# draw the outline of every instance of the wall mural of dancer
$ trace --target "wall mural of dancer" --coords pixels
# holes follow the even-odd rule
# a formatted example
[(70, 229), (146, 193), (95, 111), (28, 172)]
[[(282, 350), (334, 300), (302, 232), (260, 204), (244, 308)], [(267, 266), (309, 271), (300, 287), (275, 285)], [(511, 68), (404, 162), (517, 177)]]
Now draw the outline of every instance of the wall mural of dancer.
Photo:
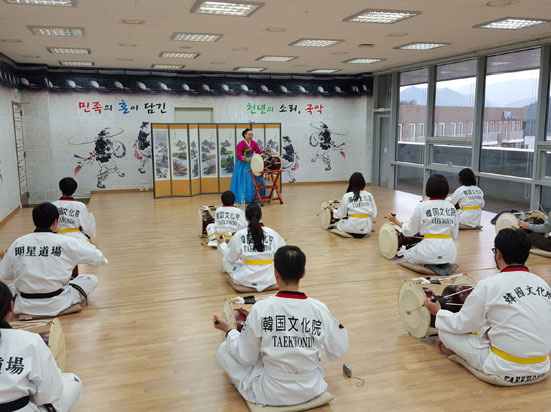
[(142, 122), (137, 138), (134, 144), (134, 157), (140, 161), (140, 165), (138, 171), (142, 174), (146, 172), (145, 167), (147, 162), (152, 156), (151, 149), (151, 145), (149, 137), (150, 135), (149, 122)]
[(299, 155), (295, 150), (292, 143), (291, 139), (287, 136), (283, 136), (282, 150), (282, 154), (283, 164), (282, 166), (284, 171), (287, 172), (289, 179), (289, 183), (295, 182), (296, 180), (294, 173), (299, 167)]
[(344, 160), (347, 157), (342, 147), (345, 145), (345, 142), (337, 145), (331, 136), (336, 135), (347, 135), (349, 131), (338, 131), (332, 130), (324, 123), (322, 122), (318, 125), (311, 124), (312, 128), (319, 130), (311, 134), (309, 140), (309, 144), (313, 147), (318, 147), (314, 157), (310, 160), (314, 164), (318, 159), (322, 160), (325, 166), (325, 171), (331, 170), (331, 163), (330, 150), (334, 150), (339, 151)]

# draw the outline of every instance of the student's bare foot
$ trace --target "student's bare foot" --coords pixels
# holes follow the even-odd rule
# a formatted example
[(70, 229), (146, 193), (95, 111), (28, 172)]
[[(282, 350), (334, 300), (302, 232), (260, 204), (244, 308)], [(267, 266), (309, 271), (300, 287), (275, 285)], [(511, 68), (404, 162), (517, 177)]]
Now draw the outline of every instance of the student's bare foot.
[(441, 340), (438, 340), (437, 344), (439, 349), (439, 350), (443, 355), (448, 356), (455, 354), (455, 352), (454, 352), (445, 346)]

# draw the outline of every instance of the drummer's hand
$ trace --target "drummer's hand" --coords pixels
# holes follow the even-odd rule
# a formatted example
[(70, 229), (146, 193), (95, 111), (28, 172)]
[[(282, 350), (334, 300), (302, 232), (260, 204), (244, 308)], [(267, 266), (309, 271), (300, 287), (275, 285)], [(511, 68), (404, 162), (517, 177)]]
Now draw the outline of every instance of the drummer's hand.
[(424, 306), (428, 309), (431, 314), (436, 315), (439, 310), (441, 309), (441, 305), (440, 304), (438, 301), (434, 302), (429, 298), (427, 298), (424, 303)]
[(523, 229), (528, 229), (528, 223), (524, 221), (519, 221), (518, 223), (520, 228)]
[(389, 212), (385, 217), (392, 223), (396, 223), (397, 221), (397, 220), (396, 216)]
[(228, 322), (222, 319), (216, 315), (213, 315), (213, 322), (214, 328), (215, 328), (224, 332), (227, 333), (231, 328)]
[(332, 205), (328, 205), (327, 207), (329, 211), (330, 210), (332, 212), (334, 212), (334, 209)]
[(264, 152), (264, 153), (269, 154), (271, 154), (271, 150), (270, 149), (266, 149)]
[(3, 259), (3, 258), (6, 254), (7, 253), (7, 249), (3, 249), (5, 250), (0, 250), (0, 260)]
[(223, 235), (219, 235), (216, 239), (218, 243), (219, 244), (220, 244), (224, 243), (224, 239)]
[(249, 163), (251, 162), (251, 158), (245, 158), (246, 162), (250, 162)]

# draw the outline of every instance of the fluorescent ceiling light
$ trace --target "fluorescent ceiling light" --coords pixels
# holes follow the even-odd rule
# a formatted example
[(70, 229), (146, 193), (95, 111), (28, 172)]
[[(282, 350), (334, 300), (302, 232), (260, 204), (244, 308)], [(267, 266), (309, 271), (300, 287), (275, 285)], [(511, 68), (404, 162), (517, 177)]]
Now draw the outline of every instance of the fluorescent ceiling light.
[(59, 61), (59, 64), (63, 66), (82, 67), (89, 67), (94, 66), (94, 63), (92, 62), (78, 61)]
[(171, 40), (179, 41), (202, 42), (215, 42), (220, 39), (223, 35), (222, 34), (202, 33), (186, 33), (176, 32), (172, 34)]
[(343, 40), (320, 39), (300, 39), (288, 45), (291, 45), (289, 46), (304, 47), (329, 47), (339, 43), (343, 42)]
[(189, 13), (217, 15), (230, 16), (248, 17), (264, 5), (264, 2), (248, 2), (244, 1), (234, 2), (212, 1), (198, 0), (191, 9)]
[(195, 53), (177, 52), (169, 52), (165, 51), (160, 53), (160, 57), (169, 58), (195, 58), (199, 56), (199, 53)]
[(266, 70), (266, 68), (258, 67), (238, 67), (234, 68), (234, 71), (243, 72), (260, 72)]
[(176, 65), (160, 64), (153, 64), (151, 67), (154, 69), (174, 70), (179, 70), (183, 68), (185, 66), (180, 65)]
[(78, 37), (82, 37), (85, 35), (84, 28), (58, 27), (34, 26), (28, 26), (32, 33), (36, 35), (51, 36), (61, 36)]
[(369, 64), (379, 62), (385, 59), (373, 58), (353, 58), (355, 59), (351, 59), (344, 61), (343, 62), (343, 63), (360, 64)]
[(350, 22), (370, 23), (391, 24), (421, 14), (421, 12), (417, 11), (410, 11), (388, 10), (376, 10), (368, 9), (351, 16), (344, 19), (343, 21)]
[(310, 73), (327, 74), (334, 73), (340, 71), (340, 69), (316, 69), (308, 71)]
[(522, 18), (515, 18), (509, 17), (473, 26), (473, 28), (493, 29), (510, 30), (515, 30), (533, 26), (547, 23), (551, 22), (551, 20), (542, 19)]
[(72, 48), (52, 47), (47, 47), (47, 49), (50, 53), (67, 54), (91, 54), (91, 50), (87, 48)]
[(447, 46), (450, 44), (448, 43), (431, 43), (421, 42), (417, 42), (415, 43), (411, 43), (400, 46), (395, 47), (395, 49), (410, 50), (428, 50), (441, 47)]
[(4, 0), (6, 3), (11, 4), (33, 5), (56, 6), (60, 6), (71, 7), (75, 5), (73, 0)]
[(286, 62), (294, 60), (298, 58), (297, 56), (262, 56), (256, 59), (257, 61), (276, 62)]

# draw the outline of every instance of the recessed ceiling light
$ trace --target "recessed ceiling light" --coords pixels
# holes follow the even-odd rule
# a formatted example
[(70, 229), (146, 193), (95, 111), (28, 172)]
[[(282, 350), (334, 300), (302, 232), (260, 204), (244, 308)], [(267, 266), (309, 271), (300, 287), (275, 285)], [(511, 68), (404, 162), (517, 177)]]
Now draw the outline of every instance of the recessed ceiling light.
[(63, 66), (82, 67), (89, 67), (94, 66), (94, 63), (92, 62), (80, 61), (59, 61), (59, 64)]
[(119, 46), (124, 47), (137, 47), (137, 44), (131, 43), (119, 43)]
[(387, 35), (387, 37), (405, 37), (410, 33), (400, 32), (395, 32)]
[(85, 34), (84, 28), (72, 27), (58, 27), (36, 26), (28, 26), (32, 33), (36, 35), (51, 36), (60, 36), (79, 37), (83, 37)]
[(355, 59), (351, 59), (344, 61), (343, 62), (343, 63), (360, 64), (369, 64), (379, 62), (385, 59), (373, 58), (353, 58)]
[(160, 53), (159, 57), (168, 58), (195, 58), (199, 56), (199, 53), (195, 53), (177, 52), (171, 52), (165, 51)]
[(272, 32), (284, 32), (288, 30), (287, 28), (277, 27), (269, 27), (265, 29), (265, 31)]
[(188, 33), (176, 32), (171, 36), (171, 40), (179, 41), (202, 42), (215, 42), (219, 40), (223, 36), (222, 34), (204, 33)]
[(256, 67), (237, 67), (233, 69), (234, 71), (243, 72), (261, 72), (267, 69), (268, 68)]
[(292, 46), (301, 47), (329, 47), (342, 42), (345, 40), (318, 39), (300, 39), (288, 45)]
[(47, 49), (50, 53), (67, 54), (91, 54), (91, 50), (87, 48), (72, 48), (52, 47), (47, 47)]
[(154, 69), (173, 70), (179, 70), (186, 66), (179, 65), (175, 65), (159, 64), (153, 64), (151, 67)]
[(515, 30), (520, 29), (551, 22), (551, 20), (544, 19), (526, 18), (518, 18), (509, 17), (473, 26), (473, 28), (493, 29), (510, 30)]
[(23, 41), (20, 39), (0, 39), (0, 42), (9, 43), (20, 43)]
[(375, 47), (375, 45), (370, 43), (363, 43), (358, 45), (359, 48), (371, 48)]
[(134, 61), (134, 59), (130, 58), (117, 58), (118, 61)]
[(414, 42), (416, 43), (411, 43), (395, 47), (393, 48), (395, 49), (410, 50), (428, 50), (441, 47), (447, 46), (450, 44), (448, 43), (438, 43), (418, 42)]
[(131, 25), (140, 25), (145, 23), (146, 22), (145, 20), (133, 19), (120, 19), (121, 23)]
[(73, 0), (4, 0), (6, 3), (11, 4), (33, 5), (56, 6), (60, 6), (71, 7), (75, 5)]
[(264, 2), (248, 2), (244, 1), (234, 2), (212, 1), (198, 0), (191, 9), (189, 13), (204, 14), (229, 16), (248, 17), (264, 5)]
[(493, 0), (486, 3), (486, 5), (490, 7), (502, 7), (510, 5), (514, 3), (516, 1), (512, 0)]
[(286, 62), (294, 60), (298, 58), (298, 56), (262, 56), (256, 59), (257, 61), (276, 62)]
[(311, 73), (326, 74), (334, 73), (340, 71), (340, 69), (314, 69), (307, 72)]
[(349, 22), (374, 23), (391, 24), (421, 14), (421, 11), (410, 11), (388, 10), (378, 10), (368, 9), (346, 18), (342, 21)]

